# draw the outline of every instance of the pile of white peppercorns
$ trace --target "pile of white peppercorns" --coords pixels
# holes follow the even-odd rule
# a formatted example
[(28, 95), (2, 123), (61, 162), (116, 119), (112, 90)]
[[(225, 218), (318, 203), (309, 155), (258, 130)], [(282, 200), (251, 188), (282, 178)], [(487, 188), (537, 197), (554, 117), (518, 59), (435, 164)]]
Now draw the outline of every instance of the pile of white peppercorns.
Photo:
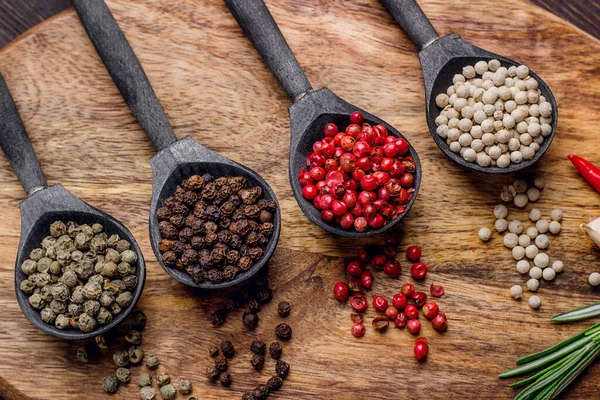
[[(530, 278), (526, 284), (528, 290), (534, 292), (538, 290), (541, 279), (548, 281), (554, 280), (557, 274), (563, 271), (564, 265), (562, 261), (556, 260), (550, 263), (550, 258), (546, 252), (550, 245), (548, 234), (558, 235), (561, 230), (562, 211), (558, 209), (551, 210), (550, 221), (543, 218), (541, 211), (537, 208), (531, 208), (529, 215), (530, 221), (535, 223), (527, 227), (519, 220), (508, 221), (508, 209), (503, 203), (494, 207), (494, 214), (496, 218), (495, 227), (496, 231), (504, 235), (503, 240), (504, 246), (512, 250), (512, 255), (516, 262), (516, 270), (523, 275), (528, 274)], [(534, 186), (530, 187), (525, 180), (517, 180), (511, 185), (505, 187), (501, 195), (502, 200), (506, 202), (514, 202), (517, 207), (521, 208), (525, 206), (528, 200), (537, 201), (545, 184), (543, 178), (537, 178), (533, 180)], [(521, 298), (523, 294), (523, 288), (519, 285), (515, 285), (510, 288), (510, 295), (515, 299)], [(479, 236), (481, 240), (486, 241), (491, 238), (491, 230), (486, 227), (480, 229)], [(541, 302), (538, 296), (530, 296), (529, 305), (534, 309), (540, 306)], [(517, 201), (517, 196), (524, 195), (524, 204)], [(533, 188), (536, 196), (531, 196)], [(505, 196), (511, 192), (511, 196)]]
[(477, 163), (481, 167), (493, 167), (506, 168), (512, 163), (516, 164), (532, 159), (546, 137), (550, 135), (552, 130), (552, 105), (547, 101), (538, 88), (538, 81), (529, 75), (529, 69), (526, 65), (503, 67), (497, 59), (488, 61), (479, 61), (474, 66), (468, 65), (463, 67), (462, 74), (456, 74), (453, 78), (453, 84), (443, 93), (437, 94), (435, 102), (442, 110), (435, 120), (438, 135), (445, 140), (452, 152), (461, 154), (464, 160)]

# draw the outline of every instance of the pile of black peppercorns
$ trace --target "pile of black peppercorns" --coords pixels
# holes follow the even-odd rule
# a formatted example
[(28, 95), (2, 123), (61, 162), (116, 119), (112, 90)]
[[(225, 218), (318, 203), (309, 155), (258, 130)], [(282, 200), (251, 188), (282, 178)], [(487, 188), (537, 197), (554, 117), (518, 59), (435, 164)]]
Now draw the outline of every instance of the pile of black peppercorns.
[(183, 181), (172, 196), (165, 200), (163, 206), (157, 210), (161, 239), (159, 246), (163, 261), (166, 266), (184, 269), (196, 283), (207, 281), (218, 283), (233, 280), (240, 272), (248, 270), (263, 257), (265, 248), (274, 232), (274, 214), (277, 210), (277, 203), (273, 200), (260, 199), (264, 191), (259, 186), (249, 187), (246, 178), (239, 176), (214, 178), (209, 173), (202, 176), (194, 175)]

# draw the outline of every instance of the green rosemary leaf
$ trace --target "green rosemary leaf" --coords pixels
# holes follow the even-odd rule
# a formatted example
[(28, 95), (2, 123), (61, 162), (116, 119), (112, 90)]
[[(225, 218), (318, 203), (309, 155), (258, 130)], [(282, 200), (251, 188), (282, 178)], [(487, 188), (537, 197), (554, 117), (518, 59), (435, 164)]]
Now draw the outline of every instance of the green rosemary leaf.
[(571, 310), (565, 313), (560, 314), (552, 317), (551, 319), (553, 322), (557, 322), (561, 323), (568, 322), (577, 321), (598, 316), (600, 316), (600, 303), (596, 303), (594, 304), (585, 306)]
[(579, 350), (576, 351), (567, 356), (546, 368), (529, 377), (517, 382), (511, 384), (510, 387), (514, 387), (521, 386), (527, 383), (532, 382), (543, 376), (550, 373), (563, 365), (571, 359), (574, 358)]
[(600, 327), (600, 322), (588, 328), (583, 331), (564, 340), (550, 347), (539, 352), (528, 355), (517, 360), (515, 364), (522, 364), (538, 359), (559, 349), (575, 341), (584, 336), (588, 332), (595, 328)]
[(565, 389), (597, 358), (600, 353), (600, 345), (597, 344), (594, 348), (591, 353), (581, 360), (579, 364), (575, 366), (567, 376), (561, 380), (560, 385), (552, 391), (552, 395), (549, 399), (554, 399)]
[(535, 393), (541, 389), (543, 389), (546, 385), (550, 385), (558, 379), (566, 375), (568, 375), (574, 365), (575, 365), (584, 357), (587, 352), (595, 346), (594, 343), (588, 343), (584, 348), (579, 351), (577, 356), (549, 375), (543, 379), (539, 379), (533, 384), (527, 387), (524, 391), (520, 393), (524, 397)]
[(511, 369), (499, 374), (500, 379), (518, 376), (527, 373), (531, 372), (552, 362), (560, 359), (572, 352), (585, 346), (591, 342), (597, 336), (590, 336), (584, 337), (554, 351), (540, 358), (535, 359), (532, 361), (515, 368)]

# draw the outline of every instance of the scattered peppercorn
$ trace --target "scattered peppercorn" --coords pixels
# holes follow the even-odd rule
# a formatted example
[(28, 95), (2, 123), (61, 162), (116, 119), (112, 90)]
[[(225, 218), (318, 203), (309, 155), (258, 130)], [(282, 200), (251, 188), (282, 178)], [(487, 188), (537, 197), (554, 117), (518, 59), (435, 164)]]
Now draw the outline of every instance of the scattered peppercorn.
[(143, 373), (138, 376), (138, 384), (140, 387), (151, 386), (152, 384), (152, 375), (151, 375), (147, 373)]
[(130, 370), (127, 368), (121, 367), (116, 370), (116, 377), (120, 382), (124, 383), (128, 383), (130, 380)]
[(235, 355), (235, 350), (231, 342), (229, 341), (223, 341), (220, 346), (221, 350), (223, 354), (226, 358), (231, 358)]
[(168, 400), (172, 399), (176, 397), (177, 391), (173, 385), (171, 384), (167, 384), (159, 388), (161, 389), (159, 391), (159, 392), (161, 396), (164, 400)]
[(278, 312), (279, 316), (283, 318), (287, 317), (290, 313), (291, 309), (291, 306), (289, 302), (283, 301), (279, 303), (278, 308)]
[(251, 362), (251, 363), (254, 369), (259, 370), (261, 370), (264, 365), (265, 360), (263, 355), (257, 354), (256, 354), (252, 357)]
[(268, 385), (260, 384), (253, 390), (252, 394), (259, 400), (264, 399), (268, 396), (269, 390), (267, 386)]
[(179, 385), (178, 389), (181, 394), (186, 395), (192, 392), (192, 385), (190, 381), (188, 380), (181, 380)]
[(160, 363), (160, 362), (159, 358), (155, 355), (149, 355), (151, 356), (147, 356), (145, 361), (148, 368), (152, 369), (156, 369)]
[(231, 374), (227, 373), (225, 373), (220, 376), (220, 384), (225, 387), (229, 387), (230, 386), (232, 382), (232, 378)]
[(278, 376), (272, 376), (267, 382), (267, 386), (270, 392), (276, 391), (280, 389), (283, 383), (283, 380)]
[(222, 356), (217, 356), (215, 359), (215, 366), (220, 372), (224, 372), (227, 371), (228, 367), (228, 363), (226, 358)]
[(159, 386), (163, 386), (170, 383), (171, 378), (169, 373), (164, 372), (156, 375), (156, 381), (158, 385)]
[[(193, 175), (182, 182), (156, 213), (162, 238), (159, 245), (163, 263), (167, 266), (185, 270), (195, 282), (209, 281), (215, 283), (233, 280), (242, 271), (247, 271), (263, 257), (265, 247), (273, 233), (273, 215), (277, 210), (277, 203), (271, 200), (261, 199), (263, 192), (260, 186), (249, 187), (245, 177), (223, 177), (213, 180), (197, 175)], [(240, 255), (242, 246), (246, 246), (245, 255)], [(190, 185), (189, 181), (196, 182)]]
[(217, 366), (209, 366), (208, 368), (207, 366), (206, 373), (207, 377), (213, 381), (219, 380), (220, 372), (216, 367)]
[(280, 323), (282, 324), (277, 325), (275, 329), (275, 334), (279, 339), (284, 340), (288, 340), (291, 338), (292, 334), (292, 329), (289, 325), (285, 323)]
[(281, 378), (285, 378), (288, 374), (290, 369), (290, 365), (286, 362), (281, 360), (278, 360), (276, 366), (276, 372)]
[(107, 393), (115, 393), (118, 389), (119, 385), (119, 381), (116, 376), (105, 376), (103, 379), (103, 390)]
[(244, 325), (245, 325), (249, 328), (254, 328), (258, 325), (259, 319), (258, 314), (250, 312), (244, 312), (242, 318)]
[(282, 353), (282, 348), (280, 343), (278, 342), (272, 342), (269, 348), (269, 352), (272, 358), (274, 359), (278, 359), (281, 357)]
[(266, 345), (264, 342), (260, 341), (255, 341), (251, 344), (250, 349), (253, 353), (261, 355), (265, 355), (266, 351)]
[(86, 347), (81, 347), (77, 349), (77, 358), (79, 362), (86, 363), (88, 362), (88, 355)]

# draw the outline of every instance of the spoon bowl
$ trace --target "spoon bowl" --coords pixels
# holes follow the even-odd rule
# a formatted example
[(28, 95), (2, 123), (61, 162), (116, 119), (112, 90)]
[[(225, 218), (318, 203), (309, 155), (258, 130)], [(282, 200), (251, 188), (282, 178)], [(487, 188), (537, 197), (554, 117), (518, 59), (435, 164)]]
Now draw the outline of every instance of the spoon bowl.
[(391, 135), (408, 140), (390, 125), (373, 115), (345, 101), (326, 88), (313, 90), (311, 85), (265, 4), (263, 0), (225, 0), (225, 3), (240, 26), (294, 103), (289, 108), (291, 130), (289, 180), (298, 205), (311, 222), (329, 232), (340, 236), (357, 238), (375, 235), (389, 230), (405, 216), (416, 199), (422, 175), (420, 162), (416, 152), (409, 142), (410, 153), (413, 157), (416, 167), (414, 174), (414, 190), (405, 210), (394, 219), (389, 221), (379, 229), (370, 228), (362, 232), (346, 229), (323, 220), (318, 209), (302, 196), (302, 188), (297, 177), (301, 168), (306, 167), (306, 156), (312, 149), (313, 143), (323, 138), (323, 128), (328, 123), (333, 122), (340, 126), (348, 125), (349, 115), (355, 111), (361, 111), (367, 123), (385, 125)]
[(241, 272), (232, 280), (220, 283), (205, 282), (196, 283), (187, 272), (164, 264), (158, 245), (161, 239), (156, 212), (173, 193), (183, 180), (194, 174), (210, 174), (216, 177), (227, 176), (244, 176), (250, 185), (259, 185), (263, 190), (263, 198), (278, 202), (273, 190), (259, 174), (247, 167), (233, 161), (208, 149), (189, 137), (178, 140), (140, 63), (129, 43), (103, 0), (73, 0), (74, 6), (89, 37), (105, 65), (113, 80), (142, 127), (158, 151), (150, 160), (153, 176), (153, 189), (149, 222), (150, 239), (153, 250), (158, 262), (171, 277), (180, 282), (192, 287), (209, 290), (223, 289), (234, 286), (252, 277), (266, 265), (272, 256), (278, 243), (281, 225), (279, 206), (273, 220), (274, 232), (265, 248), (263, 257), (247, 271)]
[[(146, 274), (145, 264), (142, 252), (130, 231), (116, 219), (79, 199), (59, 184), (48, 187), (40, 166), (8, 88), (0, 75), (0, 137), (0, 146), (3, 150), (29, 197), (20, 203), (21, 217), (21, 232), (15, 268), (15, 286), (17, 301), (24, 314), (33, 325), (46, 333), (60, 338), (72, 340), (83, 339), (98, 336), (117, 326), (124, 321), (137, 304), (143, 290)], [(26, 294), (20, 290), (21, 282), (28, 277), (21, 271), (21, 266), (33, 249), (39, 247), (43, 239), (49, 235), (49, 225), (56, 220), (66, 222), (71, 221), (81, 224), (101, 223), (108, 234), (117, 234), (131, 244), (131, 249), (137, 254), (136, 270), (137, 284), (132, 294), (132, 303), (113, 319), (111, 323), (104, 325), (99, 325), (90, 333), (72, 329), (61, 330), (52, 325), (46, 324), (41, 318), (40, 312), (32, 307)]]
[[(292, 124), (292, 141), (290, 155), (289, 177), (292, 189), (299, 206), (307, 217), (316, 225), (327, 231), (341, 236), (354, 238), (372, 236), (385, 232), (401, 221), (413, 205), (420, 187), (422, 171), (419, 158), (414, 148), (410, 146), (409, 155), (413, 157), (417, 168), (414, 173), (414, 191), (403, 212), (378, 229), (369, 229), (364, 232), (359, 232), (343, 229), (339, 225), (330, 224), (322, 219), (320, 211), (314, 207), (313, 203), (302, 196), (302, 187), (297, 177), (301, 169), (306, 166), (306, 154), (312, 151), (313, 143), (323, 138), (323, 127), (327, 124), (332, 122), (339, 126), (348, 125), (348, 116), (355, 111), (361, 111), (365, 118), (365, 122), (372, 125), (383, 124), (388, 130), (389, 135), (405, 139), (398, 131), (386, 122), (359, 108), (344, 101), (328, 89), (324, 88), (319, 90), (308, 93), (290, 107), (290, 113)], [(301, 117), (309, 112), (303, 107), (310, 107), (314, 113), (320, 113), (310, 122)]]
[(500, 61), (502, 65), (508, 67), (521, 65), (520, 63), (476, 46), (472, 44), (453, 33), (443, 37), (439, 37), (433, 26), (415, 0), (380, 0), (394, 18), (420, 49), (419, 56), (424, 78), (427, 125), (431, 135), (438, 146), (449, 158), (464, 167), (482, 172), (495, 174), (504, 173), (512, 173), (529, 167), (539, 160), (547, 150), (552, 142), (555, 135), (558, 122), (558, 113), (556, 100), (547, 84), (536, 74), (530, 70), (529, 75), (537, 80), (541, 93), (552, 106), (552, 115), (551, 132), (543, 141), (532, 159), (517, 164), (511, 163), (506, 169), (494, 166), (484, 167), (464, 160), (460, 154), (452, 152), (445, 140), (436, 133), (437, 126), (434, 121), (441, 111), (435, 101), (437, 94), (446, 93), (447, 88), (452, 85), (453, 75), (462, 73), (462, 68), (467, 65), (473, 65), (479, 61), (489, 61), (493, 59)]

